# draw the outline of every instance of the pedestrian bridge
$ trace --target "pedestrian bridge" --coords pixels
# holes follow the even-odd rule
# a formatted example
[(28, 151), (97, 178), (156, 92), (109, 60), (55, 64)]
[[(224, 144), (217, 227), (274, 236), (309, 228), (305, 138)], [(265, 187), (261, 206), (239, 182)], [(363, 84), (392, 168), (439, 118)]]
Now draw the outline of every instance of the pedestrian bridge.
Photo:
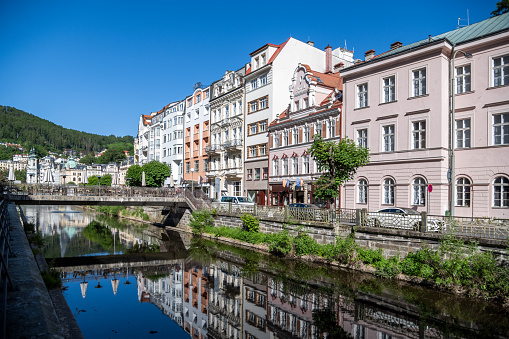
[(5, 187), (3, 191), (6, 198), (11, 201), (19, 205), (88, 205), (111, 206), (158, 206), (181, 205), (181, 207), (189, 207), (194, 210), (207, 207), (208, 203), (206, 199), (196, 197), (198, 192), (193, 193), (188, 189), (149, 188), (143, 187), (112, 187), (86, 186), (64, 187), (60, 186), (50, 187), (45, 187), (39, 185), (35, 186), (25, 186)]

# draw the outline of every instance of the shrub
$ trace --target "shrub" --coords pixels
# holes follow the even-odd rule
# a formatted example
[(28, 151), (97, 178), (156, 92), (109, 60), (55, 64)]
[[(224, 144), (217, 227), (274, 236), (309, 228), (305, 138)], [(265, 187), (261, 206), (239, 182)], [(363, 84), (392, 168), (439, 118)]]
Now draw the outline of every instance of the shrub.
[(292, 240), (287, 229), (286, 231), (286, 229), (281, 232), (274, 234), (271, 242), (269, 245), (269, 252), (273, 254), (280, 255), (285, 255), (289, 253), (292, 249)]
[(296, 255), (302, 255), (317, 254), (318, 250), (318, 245), (314, 239), (308, 234), (303, 232), (304, 233), (299, 233), (293, 240)]
[(372, 250), (374, 249), (365, 249), (361, 247), (357, 248), (357, 257), (364, 263), (369, 265), (373, 265), (378, 262), (383, 260), (382, 249)]
[(46, 286), (48, 290), (56, 289), (57, 288), (61, 288), (62, 284), (60, 276), (60, 273), (54, 269), (51, 268), (49, 271), (43, 270), (45, 271), (41, 271), (41, 275)]
[(244, 213), (240, 218), (243, 222), (243, 227), (246, 231), (256, 233), (260, 232), (259, 231), (259, 220), (255, 217), (249, 214)]
[(38, 247), (40, 248), (44, 246), (44, 240), (41, 234), (37, 232), (31, 235), (28, 240), (29, 240), (29, 243), (33, 244)]
[(189, 224), (192, 230), (193, 234), (202, 234), (204, 231), (206, 227), (212, 227), (214, 223), (214, 221), (209, 211), (207, 210), (198, 210), (194, 212), (193, 211), (191, 217), (190, 224)]
[(399, 256), (396, 256), (389, 259), (383, 259), (374, 263), (373, 266), (377, 269), (375, 273), (375, 275), (376, 275), (383, 278), (392, 278), (401, 272)]

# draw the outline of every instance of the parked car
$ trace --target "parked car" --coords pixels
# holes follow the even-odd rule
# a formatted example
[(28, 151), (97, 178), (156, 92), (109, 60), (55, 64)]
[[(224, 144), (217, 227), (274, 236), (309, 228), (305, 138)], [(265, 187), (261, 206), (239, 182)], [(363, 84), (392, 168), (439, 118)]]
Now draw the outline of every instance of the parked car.
[[(419, 230), (422, 218), (420, 213), (410, 208), (393, 207), (381, 209), (375, 212), (368, 212), (367, 221), (367, 226), (378, 227), (382, 227), (404, 229), (415, 230)], [(444, 224), (443, 221), (435, 217), (427, 217), (427, 231), (437, 231), (441, 230)]]
[(232, 204), (232, 211), (236, 213), (238, 213), (242, 212), (245, 208), (254, 206), (256, 204), (247, 197), (239, 196), (222, 196), (221, 199), (220, 204), (227, 205), (230, 203)]

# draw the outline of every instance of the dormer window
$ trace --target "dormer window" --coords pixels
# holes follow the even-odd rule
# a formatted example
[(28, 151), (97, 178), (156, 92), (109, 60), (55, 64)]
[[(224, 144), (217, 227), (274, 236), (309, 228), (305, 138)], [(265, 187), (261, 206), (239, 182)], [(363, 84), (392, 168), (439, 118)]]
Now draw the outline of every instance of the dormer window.
[(261, 64), (262, 66), (266, 64), (266, 59), (265, 54), (262, 54), (261, 57)]
[(298, 111), (300, 109), (299, 104), (299, 100), (296, 100), (295, 103), (295, 111)]
[(201, 94), (197, 94), (196, 99), (196, 103), (199, 103), (201, 100)]
[(255, 69), (258, 69), (259, 67), (259, 58), (257, 58), (259, 57), (255, 58)]

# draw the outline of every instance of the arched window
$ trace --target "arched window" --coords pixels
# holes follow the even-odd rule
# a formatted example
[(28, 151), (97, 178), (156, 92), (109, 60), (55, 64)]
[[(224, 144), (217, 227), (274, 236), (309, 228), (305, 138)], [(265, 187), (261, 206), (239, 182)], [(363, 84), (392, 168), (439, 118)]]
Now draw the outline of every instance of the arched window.
[(456, 183), (456, 206), (470, 206), (470, 187), (471, 183), (469, 179), (467, 178), (459, 178)]
[(413, 180), (413, 205), (421, 205), (421, 206), (425, 205), (426, 187), (427, 187), (426, 182), (423, 178), (419, 177)]
[(383, 204), (388, 205), (394, 205), (394, 189), (395, 185), (394, 184), (394, 180), (390, 178), (384, 180), (383, 187)]
[(367, 185), (367, 181), (364, 179), (360, 179), (358, 183), (358, 203), (366, 204), (367, 202), (367, 197), (368, 193), (367, 189), (368, 189)]
[(497, 177), (494, 182), (493, 187), (493, 192), (494, 196), (493, 205), (495, 207), (509, 207), (509, 179), (505, 177)]

